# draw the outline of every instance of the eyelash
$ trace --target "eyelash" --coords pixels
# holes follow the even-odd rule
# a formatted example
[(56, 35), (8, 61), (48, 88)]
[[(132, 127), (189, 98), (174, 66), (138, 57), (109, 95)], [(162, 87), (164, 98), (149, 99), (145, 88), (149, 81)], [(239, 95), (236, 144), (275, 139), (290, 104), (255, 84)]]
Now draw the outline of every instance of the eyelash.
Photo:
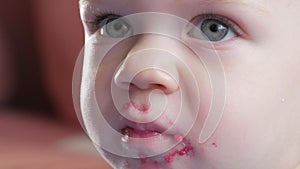
[(237, 34), (237, 36), (242, 36), (244, 35), (244, 31), (233, 21), (232, 20), (227, 18), (227, 17), (217, 14), (211, 13), (206, 13), (208, 14), (204, 14), (198, 15), (193, 18), (192, 17), (191, 23), (194, 23), (194, 20), (198, 21), (202, 19), (216, 19), (226, 24), (230, 28), (231, 28), (233, 32)]
[[(243, 36), (244, 34), (244, 32), (235, 22), (228, 18), (219, 14), (217, 14), (210, 12), (212, 13), (200, 14), (194, 17), (189, 21), (194, 24), (198, 21), (204, 18), (205, 19), (217, 19), (226, 24), (233, 32), (237, 34), (237, 36)], [(91, 20), (87, 21), (85, 21), (89, 28), (92, 33), (96, 32), (99, 28), (99, 25), (106, 19), (111, 16), (123, 17), (119, 14), (117, 12), (111, 11), (104, 11), (102, 12), (101, 12), (92, 16)]]
[(104, 12), (100, 12), (97, 14), (93, 15), (91, 19), (87, 21), (84, 22), (88, 25), (88, 27), (90, 32), (94, 33), (95, 32), (99, 29), (99, 25), (106, 19), (110, 16), (119, 16), (119, 17), (123, 16), (113, 11), (102, 11)]

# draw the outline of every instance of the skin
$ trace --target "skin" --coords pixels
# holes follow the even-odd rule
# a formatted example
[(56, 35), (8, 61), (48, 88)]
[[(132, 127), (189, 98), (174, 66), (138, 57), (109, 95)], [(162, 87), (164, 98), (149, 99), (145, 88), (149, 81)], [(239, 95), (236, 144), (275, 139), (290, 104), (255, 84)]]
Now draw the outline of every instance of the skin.
[[(200, 100), (199, 113), (194, 126), (185, 138), (193, 147), (193, 155), (178, 156), (170, 163), (164, 162), (163, 157), (170, 154), (172, 150), (146, 160), (123, 158), (104, 151), (102, 153), (115, 168), (142, 168), (152, 168), (155, 161), (159, 162), (158, 167), (163, 168), (170, 168), (175, 169), (179, 168), (232, 169), (295, 169), (300, 167), (300, 125), (299, 102), (300, 80), (298, 76), (300, 71), (299, 45), (300, 33), (299, 29), (300, 23), (299, 14), (300, 2), (258, 0), (254, 1), (209, 1), (194, 0), (174, 2), (170, 0), (162, 1), (157, 0), (149, 1), (126, 0), (122, 1), (112, 0), (87, 0), (80, 3), (81, 14), (85, 31), (86, 42), (94, 33), (98, 33), (96, 29), (86, 22), (93, 17), (93, 9), (99, 8), (100, 11), (115, 11), (119, 14), (126, 15), (141, 12), (161, 12), (175, 15), (191, 22), (195, 16), (208, 13), (224, 16), (236, 24), (240, 28), (240, 33), (226, 41), (212, 43), (219, 55), (223, 65), (226, 78), (226, 98), (223, 117), (217, 129), (211, 137), (203, 144), (198, 144), (199, 132), (199, 126), (203, 126), (204, 120), (208, 112), (212, 95), (208, 77), (202, 64), (196, 58), (193, 53), (167, 38), (158, 37), (154, 35), (140, 36), (130, 38), (120, 43), (110, 51), (102, 64), (96, 79), (96, 93), (98, 102), (105, 112), (114, 112), (112, 104), (110, 89), (111, 78), (115, 76), (120, 79), (131, 71), (137, 65), (131, 64), (134, 52), (151, 47), (157, 47), (181, 54), (181, 58), (197, 76), (196, 81), (199, 87)], [(133, 87), (130, 93), (132, 100), (141, 103), (148, 90), (156, 89), (161, 90), (169, 97), (176, 93), (178, 89), (171, 87), (176, 84), (172, 78), (166, 78), (166, 75), (152, 71), (139, 73), (131, 82)], [(111, 125), (118, 129), (120, 123), (127, 123), (126, 120), (115, 120), (120, 116), (116, 113), (103, 113)], [(125, 58), (123, 74), (113, 75), (118, 65)], [(169, 63), (162, 62), (161, 64), (174, 64), (180, 73), (182, 66), (174, 60), (170, 59)], [(195, 45), (201, 45), (200, 40), (192, 37), (189, 42)], [(166, 116), (170, 119), (174, 118), (172, 113), (166, 112)], [(158, 86), (145, 85), (150, 80)], [(184, 76), (179, 75), (178, 80), (184, 80)], [(97, 131), (97, 128), (90, 128), (90, 132)], [(159, 122), (164, 123), (165, 119), (158, 119)], [(191, 89), (187, 89), (188, 93), (192, 93)], [(187, 120), (191, 114), (187, 114)], [(120, 141), (112, 140), (112, 143)], [(182, 126), (178, 125), (179, 131)]]

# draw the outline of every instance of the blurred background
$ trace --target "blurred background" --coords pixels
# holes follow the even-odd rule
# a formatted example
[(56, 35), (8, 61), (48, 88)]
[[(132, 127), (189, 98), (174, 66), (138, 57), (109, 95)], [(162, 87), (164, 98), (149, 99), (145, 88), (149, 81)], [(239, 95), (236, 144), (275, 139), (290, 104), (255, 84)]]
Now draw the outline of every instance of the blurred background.
[(76, 169), (110, 168), (94, 149), (90, 142), (86, 137), (78, 122), (73, 106), (72, 99), (72, 75), (75, 62), (84, 42), (83, 30), (80, 20), (77, 0), (28, 0), (24, 1), (16, 0), (0, 0), (0, 97), (0, 169), (8, 169), (12, 168), (25, 169), (45, 168)]

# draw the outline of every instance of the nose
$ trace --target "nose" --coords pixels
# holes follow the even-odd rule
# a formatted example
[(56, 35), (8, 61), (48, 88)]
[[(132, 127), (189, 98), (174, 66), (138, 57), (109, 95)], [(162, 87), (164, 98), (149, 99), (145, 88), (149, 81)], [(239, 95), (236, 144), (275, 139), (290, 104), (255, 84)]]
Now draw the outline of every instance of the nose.
[(170, 94), (176, 92), (178, 89), (178, 83), (176, 79), (176, 73), (175, 75), (171, 73), (173, 71), (167, 71), (159, 67), (151, 66), (149, 65), (149, 61), (146, 65), (142, 63), (147, 62), (146, 60), (141, 58), (142, 61), (140, 63), (136, 63), (137, 58), (133, 58), (126, 60), (119, 69), (114, 78), (114, 81), (117, 87), (122, 89), (126, 89), (128, 90), (130, 86), (134, 86), (136, 88), (140, 90), (153, 90), (158, 89), (162, 91), (166, 94)]
[[(133, 86), (137, 89), (142, 90), (151, 90), (158, 89), (162, 91), (166, 94), (170, 94), (175, 92), (179, 89), (178, 82), (178, 73), (176, 67), (176, 57), (169, 52), (168, 50), (152, 46), (150, 47), (145, 43), (150, 41), (144, 40), (133, 47), (131, 51), (129, 51), (126, 58), (118, 69), (114, 77), (114, 81), (117, 87), (124, 89), (129, 89), (129, 87)], [(153, 42), (153, 40), (149, 42)]]

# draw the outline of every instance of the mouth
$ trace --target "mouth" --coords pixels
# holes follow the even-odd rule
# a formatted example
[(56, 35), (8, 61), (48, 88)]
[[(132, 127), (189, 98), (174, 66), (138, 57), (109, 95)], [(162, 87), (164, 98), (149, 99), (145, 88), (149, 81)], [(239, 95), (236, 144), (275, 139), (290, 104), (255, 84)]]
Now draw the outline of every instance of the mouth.
[(183, 137), (178, 134), (166, 134), (163, 132), (156, 130), (142, 130), (126, 126), (120, 132), (129, 139), (126, 141), (128, 148), (137, 150), (139, 158), (146, 160), (146, 158), (154, 156), (161, 155), (162, 161), (166, 163), (172, 163), (176, 156), (191, 156), (193, 153), (193, 148), (190, 142)]
[(167, 130), (162, 126), (157, 125), (159, 124), (140, 124), (134, 123), (136, 124), (131, 124), (124, 127), (120, 130), (120, 133), (124, 136), (121, 138), (122, 144), (127, 150), (129, 149), (133, 151), (138, 152), (138, 155), (143, 154), (140, 158), (155, 156), (161, 154), (162, 154), (175, 147), (179, 142), (176, 136), (178, 136), (179, 135), (174, 132)]
[(128, 137), (137, 138), (148, 138), (162, 135), (162, 132), (154, 130), (142, 130), (136, 129), (128, 126), (124, 128), (121, 131), (121, 133), (125, 136), (127, 135)]

